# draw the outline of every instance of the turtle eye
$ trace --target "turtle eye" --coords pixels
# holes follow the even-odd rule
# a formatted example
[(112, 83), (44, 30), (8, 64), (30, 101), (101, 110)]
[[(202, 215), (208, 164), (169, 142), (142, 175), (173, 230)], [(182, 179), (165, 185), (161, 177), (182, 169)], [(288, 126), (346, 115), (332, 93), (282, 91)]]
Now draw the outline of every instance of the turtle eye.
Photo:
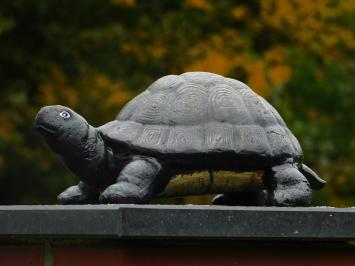
[(59, 117), (60, 115), (61, 117), (67, 119), (71, 117), (69, 116), (71, 116), (69, 112), (65, 111), (63, 111), (59, 113)]

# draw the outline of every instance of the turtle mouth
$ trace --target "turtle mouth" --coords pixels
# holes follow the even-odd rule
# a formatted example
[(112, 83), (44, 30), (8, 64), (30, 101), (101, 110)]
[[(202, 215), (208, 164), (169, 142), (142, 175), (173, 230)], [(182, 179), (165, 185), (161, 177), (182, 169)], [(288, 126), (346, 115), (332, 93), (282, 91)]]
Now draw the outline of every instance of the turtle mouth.
[(45, 135), (50, 135), (52, 136), (57, 134), (57, 128), (52, 125), (44, 124), (45, 123), (40, 123), (35, 126), (36, 130), (37, 130), (41, 133)]

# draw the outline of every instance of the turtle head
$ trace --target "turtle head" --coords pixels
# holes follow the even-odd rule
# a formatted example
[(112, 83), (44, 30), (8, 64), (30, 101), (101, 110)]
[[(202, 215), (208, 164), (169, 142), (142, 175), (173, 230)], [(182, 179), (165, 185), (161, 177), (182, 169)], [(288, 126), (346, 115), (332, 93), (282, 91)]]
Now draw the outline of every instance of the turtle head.
[(105, 178), (106, 174), (106, 161), (105, 144), (97, 129), (89, 125), (87, 121), (81, 116), (71, 109), (67, 107), (59, 105), (54, 105), (41, 108), (36, 117), (34, 122), (34, 126), (45, 139), (50, 148), (61, 156), (68, 168), (82, 180), (94, 186), (95, 186)]
[(48, 106), (41, 108), (36, 117), (34, 122), (34, 126), (45, 139), (49, 146), (55, 151), (59, 153), (74, 152), (81, 148), (81, 146), (85, 145), (88, 137), (90, 128), (92, 128), (84, 118), (71, 109), (67, 107), (59, 105), (54, 105), (52, 106)]

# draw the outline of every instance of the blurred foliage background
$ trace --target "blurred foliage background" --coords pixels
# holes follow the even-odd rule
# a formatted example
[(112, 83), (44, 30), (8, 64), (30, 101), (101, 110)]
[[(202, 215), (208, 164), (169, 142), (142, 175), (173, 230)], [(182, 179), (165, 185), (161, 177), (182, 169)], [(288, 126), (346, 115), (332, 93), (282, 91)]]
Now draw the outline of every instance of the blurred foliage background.
[(229, 76), (245, 82), (275, 106), (299, 140), (304, 150), (305, 160), (328, 184), (326, 188), (314, 194), (314, 205), (355, 206), (355, 35), (355, 0), (262, 0), (211, 1), (207, 0), (150, 0), (38, 0), (34, 1), (18, 0), (1, 0), (0, 5), (0, 204), (36, 204), (55, 203), (57, 194), (69, 186), (77, 183), (77, 179), (65, 169), (60, 159), (49, 150), (32, 126), (35, 115), (41, 106), (53, 104), (68, 105), (84, 115), (92, 125), (97, 126), (112, 120), (124, 104), (158, 78), (168, 74), (177, 74), (187, 71), (209, 71)]

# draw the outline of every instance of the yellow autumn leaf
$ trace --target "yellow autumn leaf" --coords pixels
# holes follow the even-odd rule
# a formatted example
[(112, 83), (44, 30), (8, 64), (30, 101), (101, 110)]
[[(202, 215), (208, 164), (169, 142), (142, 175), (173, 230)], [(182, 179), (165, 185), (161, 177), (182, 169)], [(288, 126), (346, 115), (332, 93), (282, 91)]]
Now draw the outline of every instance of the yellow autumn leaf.
[(203, 0), (187, 0), (186, 3), (188, 7), (199, 8), (197, 9), (207, 10), (211, 10), (212, 8), (211, 6), (207, 1)]
[(287, 82), (289, 79), (292, 73), (292, 69), (289, 66), (285, 65), (277, 65), (269, 67), (267, 73), (268, 73), (268, 77), (273, 85), (276, 86), (281, 85)]
[(248, 10), (246, 6), (240, 5), (242, 6), (239, 6), (233, 9), (232, 10), (231, 12), (234, 18), (238, 20), (242, 20), (246, 15)]
[(119, 5), (134, 6), (136, 2), (135, 0), (111, 0), (112, 2), (113, 3)]
[(287, 55), (287, 50), (285, 47), (281, 46), (278, 45), (273, 47), (269, 50), (265, 52), (264, 56), (264, 60), (269, 63), (283, 63)]
[(233, 62), (228, 55), (225, 54), (218, 51), (212, 50), (214, 51), (208, 51), (206, 57), (201, 60), (196, 62), (192, 65), (185, 68), (186, 71), (202, 71), (211, 72), (223, 75), (226, 75), (231, 70), (233, 66)]
[(247, 71), (248, 69), (248, 74), (247, 83), (254, 91), (260, 95), (265, 95), (268, 90), (268, 84), (265, 75), (265, 67), (263, 62), (262, 61), (258, 61), (249, 65)]

